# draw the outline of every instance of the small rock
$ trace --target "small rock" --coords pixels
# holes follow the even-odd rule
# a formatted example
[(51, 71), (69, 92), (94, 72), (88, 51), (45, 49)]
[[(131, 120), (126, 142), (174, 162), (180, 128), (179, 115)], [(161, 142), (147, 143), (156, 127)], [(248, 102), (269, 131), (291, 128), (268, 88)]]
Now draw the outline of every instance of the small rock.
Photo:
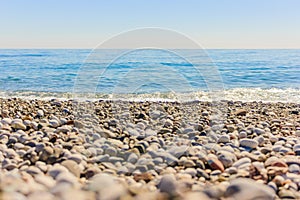
[(258, 183), (251, 179), (245, 179), (239, 178), (241, 179), (237, 179), (233, 180), (227, 189), (224, 195), (226, 198), (235, 199), (251, 200), (256, 199), (270, 200), (274, 200), (276, 196), (275, 192), (272, 189), (265, 185)]
[(292, 191), (284, 189), (281, 189), (278, 194), (281, 199), (297, 199), (295, 195)]
[(177, 193), (176, 188), (177, 188), (176, 184), (176, 180), (174, 176), (172, 175), (167, 175), (163, 176), (157, 186), (157, 187), (160, 191), (161, 192), (166, 193), (170, 195), (173, 195)]
[(295, 164), (291, 164), (289, 167), (289, 172), (294, 173), (300, 174), (298, 173), (300, 173), (300, 169), (299, 165)]
[(240, 131), (239, 133), (239, 137), (240, 139), (248, 137), (247, 136), (247, 132), (245, 131)]
[(184, 173), (191, 175), (193, 177), (195, 177), (197, 174), (197, 170), (194, 168), (188, 168), (186, 169), (185, 169)]
[(139, 174), (134, 174), (134, 180), (138, 182), (138, 181), (143, 180), (146, 182), (148, 182), (154, 179), (154, 177), (151, 173), (147, 172)]
[(34, 175), (42, 174), (43, 173), (38, 167), (34, 166), (29, 166), (27, 170), (25, 171), (29, 174)]
[(26, 130), (26, 126), (24, 125), (22, 120), (20, 119), (15, 119), (11, 121), (11, 127), (17, 129)]
[(226, 168), (232, 166), (232, 165), (237, 159), (234, 153), (231, 153), (227, 151), (222, 150), (224, 151), (219, 151), (217, 154), (218, 158)]
[(108, 154), (110, 156), (116, 156), (117, 154), (117, 150), (113, 147), (109, 146), (111, 147), (107, 147), (109, 148), (105, 149), (105, 152), (104, 150), (105, 154)]
[(74, 126), (78, 128), (83, 128), (84, 126), (84, 125), (81, 121), (75, 120), (74, 121)]
[(238, 160), (234, 163), (233, 164), (232, 166), (236, 168), (240, 168), (238, 167), (242, 166), (246, 164), (249, 164), (250, 166), (251, 162), (251, 159), (247, 157), (243, 157), (245, 158), (242, 158)]
[(75, 161), (78, 165), (79, 164), (82, 162), (82, 155), (78, 154), (74, 154), (70, 156), (69, 155), (68, 159), (71, 160)]
[(218, 141), (218, 143), (226, 143), (230, 142), (230, 138), (229, 135), (221, 135)]
[(48, 174), (55, 179), (58, 175), (64, 172), (68, 172), (68, 170), (64, 167), (62, 165), (56, 164), (50, 168), (47, 173)]
[(177, 158), (179, 158), (184, 155), (186, 154), (188, 147), (188, 146), (183, 145), (181, 146), (174, 146), (169, 149), (168, 150), (169, 153)]
[(137, 162), (138, 158), (138, 156), (134, 153), (132, 153), (128, 156), (127, 161), (133, 164)]
[(266, 132), (262, 129), (258, 128), (254, 128), (253, 131), (255, 133), (258, 135), (261, 135), (265, 133)]
[(120, 166), (117, 170), (117, 174), (128, 174), (129, 172), (129, 171), (126, 166)]
[(58, 184), (62, 182), (65, 183), (67, 183), (73, 186), (74, 188), (74, 186), (78, 186), (79, 182), (78, 184), (78, 180), (72, 173), (68, 172), (63, 172), (59, 174), (58, 174), (56, 178), (56, 180)]
[(38, 118), (39, 117), (43, 117), (44, 115), (44, 111), (42, 110), (38, 110), (37, 113)]
[(173, 166), (177, 165), (178, 161), (178, 160), (179, 159), (174, 156), (168, 153), (166, 153), (164, 157), (165, 161), (168, 165)]
[(60, 126), (60, 124), (57, 120), (53, 119), (49, 121), (50, 126), (54, 128), (56, 128)]
[(10, 125), (12, 123), (12, 119), (8, 118), (3, 118), (1, 121), (1, 122), (4, 126), (4, 124)]
[(257, 147), (258, 146), (258, 142), (256, 140), (252, 139), (244, 138), (245, 139), (241, 139), (240, 142), (240, 146), (252, 148), (253, 149)]
[(246, 116), (247, 112), (245, 109), (240, 109), (236, 111), (235, 110), (234, 115), (241, 116)]
[(74, 176), (79, 177), (80, 177), (81, 172), (80, 168), (76, 162), (72, 160), (66, 160), (62, 162), (61, 165), (67, 168)]
[(226, 126), (228, 131), (231, 132), (233, 132), (235, 130), (235, 126), (233, 125), (228, 125)]
[(112, 175), (106, 174), (98, 174), (93, 177), (87, 187), (88, 190), (91, 191), (98, 192), (99, 195), (97, 199), (121, 199), (121, 197), (126, 195), (126, 191), (122, 184), (119, 184), (113, 180), (115, 179)]
[(224, 171), (224, 167), (221, 161), (216, 158), (212, 158), (214, 157), (210, 158), (209, 157), (208, 161), (207, 161), (210, 167), (215, 170), (220, 170), (222, 172)]
[(36, 175), (34, 178), (36, 182), (41, 184), (47, 187), (47, 188), (51, 188), (54, 187), (56, 182), (55, 181), (51, 176), (47, 176), (43, 174), (38, 174), (40, 175)]
[(272, 182), (271, 180), (268, 184), (268, 186), (272, 188), (274, 191), (275, 192), (277, 192), (278, 188), (276, 184), (277, 183)]

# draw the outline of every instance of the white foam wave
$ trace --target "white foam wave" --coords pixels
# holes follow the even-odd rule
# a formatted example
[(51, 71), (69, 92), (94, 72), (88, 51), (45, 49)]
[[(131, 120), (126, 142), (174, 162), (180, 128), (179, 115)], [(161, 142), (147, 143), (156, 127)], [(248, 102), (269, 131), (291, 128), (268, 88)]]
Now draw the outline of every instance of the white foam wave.
[(21, 91), (15, 92), (0, 91), (0, 98), (10, 98), (35, 99), (48, 100), (53, 99), (66, 100), (70, 99), (94, 101), (95, 100), (114, 100), (137, 101), (135, 102), (144, 101), (170, 101), (172, 102), (177, 101), (181, 102), (200, 101), (228, 100), (235, 101), (252, 102), (252, 101), (275, 102), (287, 102), (300, 103), (300, 89), (294, 89), (290, 88), (286, 89), (271, 88), (273, 89), (250, 88), (235, 88), (222, 91), (210, 92), (199, 91), (195, 92), (187, 93), (176, 93), (172, 92), (166, 93), (133, 94), (103, 94), (99, 93), (95, 94), (83, 94), (63, 93), (43, 92)]

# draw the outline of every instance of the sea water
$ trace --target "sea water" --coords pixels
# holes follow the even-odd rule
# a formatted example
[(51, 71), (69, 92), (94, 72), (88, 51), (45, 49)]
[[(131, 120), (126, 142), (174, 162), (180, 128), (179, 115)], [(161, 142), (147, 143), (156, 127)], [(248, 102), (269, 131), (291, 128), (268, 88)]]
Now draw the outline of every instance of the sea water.
[(94, 50), (84, 49), (0, 49), (0, 97), (17, 97), (44, 98), (60, 97), (71, 98), (77, 93), (93, 93), (94, 98), (109, 98), (125, 96), (135, 99), (175, 99), (182, 94), (190, 94), (184, 96), (185, 100), (210, 100), (212, 93), (221, 92), (219, 98), (230, 100), (255, 101), (283, 101), (300, 102), (300, 50), (258, 49), (216, 50), (212, 49), (206, 50), (173, 50), (151, 49), (124, 50), (108, 49)]

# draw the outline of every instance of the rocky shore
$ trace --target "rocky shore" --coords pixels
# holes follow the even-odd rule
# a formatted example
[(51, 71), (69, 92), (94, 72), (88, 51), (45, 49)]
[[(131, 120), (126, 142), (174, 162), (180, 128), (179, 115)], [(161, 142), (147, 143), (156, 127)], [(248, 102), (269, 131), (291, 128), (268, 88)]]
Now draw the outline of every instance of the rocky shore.
[(27, 100), (13, 98), (9, 99), (0, 99), (0, 199), (28, 199), (32, 200), (69, 199), (91, 200), (96, 199), (198, 199), (243, 200), (300, 199), (300, 105), (291, 103), (236, 102), (224, 101), (216, 106), (222, 111), (216, 114), (214, 110), (215, 104), (207, 102), (176, 103), (170, 102), (125, 102), (103, 101), (81, 103), (70, 100)]

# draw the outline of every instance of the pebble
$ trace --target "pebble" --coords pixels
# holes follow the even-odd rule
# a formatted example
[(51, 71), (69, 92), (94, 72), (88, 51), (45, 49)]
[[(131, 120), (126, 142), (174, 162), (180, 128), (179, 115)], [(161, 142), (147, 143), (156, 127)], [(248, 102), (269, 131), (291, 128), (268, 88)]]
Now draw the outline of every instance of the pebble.
[(137, 154), (133, 153), (132, 153), (128, 156), (127, 161), (133, 164), (137, 162), (138, 158)]
[(221, 161), (216, 158), (209, 158), (207, 161), (210, 167), (215, 170), (219, 170), (223, 172), (224, 170), (224, 166)]
[(272, 181), (268, 183), (268, 186), (272, 188), (276, 194), (277, 190), (278, 192), (278, 188), (275, 182)]
[(246, 164), (250, 164), (249, 165), (251, 164), (251, 159), (247, 157), (243, 157), (245, 158), (242, 158), (233, 163), (233, 165), (232, 166), (236, 168), (238, 168)]
[(235, 110), (234, 115), (241, 116), (245, 116), (247, 113), (248, 112), (244, 109), (240, 109), (236, 111)]
[(258, 135), (266, 134), (264, 133), (266, 132), (262, 129), (258, 128), (254, 128), (253, 131), (255, 133)]
[(197, 174), (197, 170), (194, 168), (189, 168), (185, 169), (184, 173), (186, 173), (192, 176), (193, 177), (195, 177)]
[(125, 196), (126, 192), (125, 188), (120, 184), (119, 184), (114, 181), (114, 177), (112, 175), (104, 174), (98, 174), (93, 177), (87, 187), (88, 190), (97, 192), (99, 194), (98, 199), (119, 199), (123, 196)]
[(290, 165), (289, 166), (289, 172), (299, 174), (300, 172), (300, 166), (297, 164), (292, 164)]
[(226, 127), (229, 132), (233, 132), (235, 130), (235, 126), (233, 125), (227, 125)]
[(55, 179), (58, 175), (64, 172), (68, 172), (68, 170), (64, 167), (60, 165), (56, 164), (50, 168), (47, 173), (48, 174)]
[(42, 110), (38, 110), (37, 113), (38, 118), (39, 117), (43, 117), (44, 115), (44, 111)]
[(218, 143), (226, 143), (230, 142), (230, 138), (229, 135), (224, 135), (220, 136), (220, 137), (218, 141)]
[(256, 140), (252, 139), (244, 138), (245, 139), (241, 139), (240, 142), (240, 146), (247, 147), (254, 149), (258, 146), (258, 142)]
[(244, 179), (240, 178), (242, 179), (237, 179), (232, 181), (226, 191), (224, 196), (227, 198), (236, 199), (250, 200), (257, 199), (271, 200), (275, 199), (276, 194), (275, 193), (272, 189), (265, 185), (261, 184), (259, 184), (253, 180), (249, 179)]
[(157, 186), (157, 187), (160, 191), (161, 192), (166, 193), (170, 195), (173, 195), (177, 193), (176, 179), (175, 178), (173, 175), (166, 175), (162, 177)]
[(51, 127), (56, 128), (60, 126), (60, 124), (57, 120), (53, 119), (48, 121), (50, 122), (49, 123)]
[(5, 124), (10, 125), (12, 123), (12, 119), (8, 118), (3, 118), (1, 121), (1, 122), (4, 126)]
[(78, 164), (80, 164), (82, 161), (82, 155), (78, 154), (72, 154), (72, 155), (68, 157), (68, 159), (74, 161)]
[(169, 153), (177, 158), (181, 157), (181, 156), (185, 155), (188, 149), (188, 146), (183, 145), (181, 146), (173, 146), (169, 149), (168, 150)]
[(10, 122), (12, 123), (10, 124), (12, 128), (23, 130), (26, 130), (27, 127), (24, 125), (22, 120), (20, 119), (14, 119)]
[(117, 150), (113, 147), (107, 147), (109, 148), (105, 149), (104, 153), (105, 151), (105, 154), (108, 154), (110, 156), (116, 156), (117, 154)]
[(68, 169), (74, 176), (79, 177), (80, 177), (81, 171), (79, 165), (78, 167), (78, 163), (73, 160), (66, 160), (62, 162), (61, 165)]
[(232, 166), (232, 165), (237, 159), (235, 155), (233, 153), (226, 151), (222, 150), (224, 151), (218, 151), (217, 155), (218, 157), (218, 158), (226, 168)]
[(56, 178), (56, 182), (59, 184), (60, 183), (67, 183), (71, 185), (72, 187), (76, 187), (77, 186), (78, 188), (78, 179), (71, 173), (67, 172), (63, 172), (59, 174), (58, 174)]
[(248, 137), (247, 136), (247, 132), (246, 131), (243, 131), (239, 132), (239, 137), (240, 139)]
[(292, 191), (284, 189), (280, 190), (278, 194), (281, 199), (297, 199), (295, 195)]
[(51, 188), (55, 186), (56, 182), (51, 176), (48, 176), (41, 174), (37, 175), (34, 178), (36, 182), (41, 184), (45, 186), (50, 189)]

